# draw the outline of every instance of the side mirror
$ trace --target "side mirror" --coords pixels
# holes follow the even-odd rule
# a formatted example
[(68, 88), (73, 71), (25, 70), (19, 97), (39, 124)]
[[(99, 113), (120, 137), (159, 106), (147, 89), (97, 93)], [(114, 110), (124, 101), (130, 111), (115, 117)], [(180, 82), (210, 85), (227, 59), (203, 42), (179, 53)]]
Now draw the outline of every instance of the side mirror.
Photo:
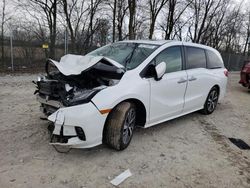
[(160, 80), (163, 76), (165, 74), (166, 68), (166, 63), (164, 62), (162, 62), (155, 67), (156, 75), (156, 80)]

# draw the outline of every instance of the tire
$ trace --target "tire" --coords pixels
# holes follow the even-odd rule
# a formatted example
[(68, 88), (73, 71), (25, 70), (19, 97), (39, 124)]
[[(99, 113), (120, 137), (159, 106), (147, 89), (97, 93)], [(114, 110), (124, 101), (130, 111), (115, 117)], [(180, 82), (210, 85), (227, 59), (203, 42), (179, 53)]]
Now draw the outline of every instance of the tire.
[(129, 102), (123, 102), (117, 106), (111, 113), (108, 117), (107, 121), (105, 125), (104, 136), (104, 142), (111, 147), (117, 150), (124, 150), (129, 144), (131, 140), (133, 135), (133, 131), (135, 127), (136, 115), (136, 110), (135, 105)]
[(203, 114), (208, 115), (212, 113), (213, 113), (216, 108), (218, 102), (219, 94), (218, 88), (214, 86), (210, 91), (205, 102), (204, 107), (201, 111)]

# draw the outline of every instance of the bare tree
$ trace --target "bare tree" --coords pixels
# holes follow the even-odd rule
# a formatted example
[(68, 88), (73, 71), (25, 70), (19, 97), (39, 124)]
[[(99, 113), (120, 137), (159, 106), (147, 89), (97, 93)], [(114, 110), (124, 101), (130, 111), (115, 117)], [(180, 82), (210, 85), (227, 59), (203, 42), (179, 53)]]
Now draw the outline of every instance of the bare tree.
[(110, 26), (109, 20), (105, 19), (100, 19), (98, 25), (96, 35), (98, 45), (102, 46), (106, 44), (107, 42), (108, 31)]
[(226, 52), (231, 52), (237, 49), (238, 47), (239, 37), (242, 35), (241, 30), (242, 32), (243, 16), (243, 15), (241, 11), (240, 12), (242, 4), (237, 7), (234, 7), (234, 9), (230, 11), (230, 12), (226, 18), (225, 19), (225, 23), (224, 44), (225, 48), (224, 48)]
[[(247, 16), (246, 27), (246, 37), (244, 46), (243, 55), (245, 55), (247, 50), (247, 45), (248, 47), (250, 42), (249, 40), (250, 36), (250, 13), (249, 12), (245, 15)], [(250, 51), (249, 46), (248, 49), (248, 55), (250, 55)]]
[(89, 19), (89, 26), (88, 30), (90, 41), (90, 45), (94, 44), (93, 43), (93, 35), (95, 31), (94, 26), (95, 26), (94, 23), (94, 17), (99, 9), (98, 9), (100, 5), (103, 1), (104, 0), (90, 0), (90, 7), (89, 16), (90, 14)]
[(7, 13), (6, 10), (6, 0), (2, 0), (2, 5), (1, 20), (1, 53), (2, 57), (1, 57), (3, 65), (4, 68), (5, 64), (5, 57), (4, 53), (5, 55), (4, 50), (4, 27), (6, 23), (10, 18)]
[(83, 17), (85, 14), (89, 9), (85, 4), (85, 0), (80, 0), (82, 1), (76, 0), (62, 0), (63, 11), (64, 13), (65, 18), (70, 35), (71, 43), (71, 51), (72, 53), (76, 53), (77, 52), (77, 48), (76, 43), (77, 38)]
[(202, 36), (205, 35), (205, 34), (207, 30), (210, 26), (215, 15), (219, 12), (222, 5), (223, 0), (207, 0), (205, 1), (201, 0), (197, 0), (191, 1), (193, 0), (187, 0), (190, 4), (191, 9), (189, 10), (193, 11), (193, 18), (194, 18), (191, 23), (191, 24), (188, 29), (189, 31), (189, 35), (192, 41), (197, 43), (201, 43), (202, 41)]
[(206, 35), (203, 36), (203, 43), (211, 46), (217, 49), (219, 49), (221, 45), (225, 35), (225, 30), (226, 24), (224, 23), (228, 7), (229, 4), (225, 1), (224, 0), (224, 4), (221, 8), (218, 14), (214, 15), (214, 18), (210, 26), (207, 30)]
[(176, 32), (180, 31), (180, 30), (185, 24), (181, 26), (180, 21), (181, 17), (190, 4), (189, 2), (186, 2), (182, 0), (168, 0), (167, 7), (167, 12), (164, 17), (164, 19), (166, 22), (164, 21), (164, 22), (160, 24), (161, 29), (164, 31), (166, 40), (171, 39), (171, 35), (174, 34), (173, 35), (172, 39), (176, 34), (177, 33), (173, 34), (173, 33), (175, 25), (179, 22), (178, 27), (180, 28), (176, 30)]
[(113, 13), (112, 28), (112, 33), (113, 37), (112, 41), (115, 42), (116, 34), (116, 18), (117, 10), (116, 12), (117, 6), (117, 0), (114, 0), (113, 5)]
[(142, 2), (138, 2), (136, 10), (135, 21), (134, 27), (135, 35), (135, 39), (147, 39), (148, 37), (149, 30), (148, 28), (150, 21), (150, 19), (146, 13), (145, 10), (147, 10), (147, 5), (146, 3), (141, 1)]
[(116, 24), (118, 17), (118, 10), (117, 12), (119, 0), (105, 0), (105, 4), (107, 4), (109, 8), (109, 11), (111, 8), (111, 13), (112, 14), (108, 15), (112, 20), (112, 42), (115, 42), (116, 38), (116, 25), (118, 24)]
[[(25, 9), (32, 17), (38, 19), (36, 20), (45, 19), (49, 29), (49, 57), (54, 58), (55, 56), (55, 45), (56, 41), (57, 25), (57, 11), (59, 0), (31, 0), (29, 1), (23, 2), (19, 2), (19, 6)], [(39, 17), (38, 15), (39, 13)]]
[(125, 16), (128, 9), (128, 5), (127, 5), (126, 1), (122, 0), (118, 0), (117, 5), (117, 25), (118, 35), (118, 39), (119, 41), (123, 40), (123, 25)]
[(168, 1), (169, 0), (149, 0), (150, 12), (150, 20), (149, 35), (149, 39), (153, 39), (152, 38), (154, 31), (156, 20), (159, 13), (163, 7)]

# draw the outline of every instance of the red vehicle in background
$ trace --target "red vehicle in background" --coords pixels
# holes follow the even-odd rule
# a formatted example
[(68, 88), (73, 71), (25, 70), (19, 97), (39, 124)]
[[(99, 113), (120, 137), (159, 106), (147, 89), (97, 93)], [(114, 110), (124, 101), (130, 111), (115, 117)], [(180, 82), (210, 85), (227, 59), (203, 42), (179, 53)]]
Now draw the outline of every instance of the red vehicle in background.
[(242, 68), (240, 75), (241, 75), (241, 79), (240, 79), (239, 83), (243, 85), (241, 86), (248, 87), (250, 90), (250, 60), (244, 62), (244, 66)]

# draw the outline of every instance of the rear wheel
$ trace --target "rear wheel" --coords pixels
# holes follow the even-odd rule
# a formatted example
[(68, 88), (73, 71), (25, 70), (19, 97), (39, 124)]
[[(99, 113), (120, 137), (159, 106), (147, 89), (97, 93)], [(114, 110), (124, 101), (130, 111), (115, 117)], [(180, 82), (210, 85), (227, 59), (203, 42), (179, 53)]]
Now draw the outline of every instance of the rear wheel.
[(136, 117), (136, 110), (135, 105), (129, 102), (124, 102), (120, 104), (111, 112), (109, 116), (105, 126), (104, 139), (106, 143), (107, 144), (111, 147), (117, 150), (122, 150), (126, 148), (129, 144), (131, 140), (133, 135), (133, 131), (135, 127)]
[(207, 97), (206, 101), (204, 105), (204, 108), (202, 109), (202, 113), (207, 115), (213, 113), (213, 112), (216, 108), (218, 101), (219, 96), (219, 92), (217, 87), (213, 87), (210, 91)]

